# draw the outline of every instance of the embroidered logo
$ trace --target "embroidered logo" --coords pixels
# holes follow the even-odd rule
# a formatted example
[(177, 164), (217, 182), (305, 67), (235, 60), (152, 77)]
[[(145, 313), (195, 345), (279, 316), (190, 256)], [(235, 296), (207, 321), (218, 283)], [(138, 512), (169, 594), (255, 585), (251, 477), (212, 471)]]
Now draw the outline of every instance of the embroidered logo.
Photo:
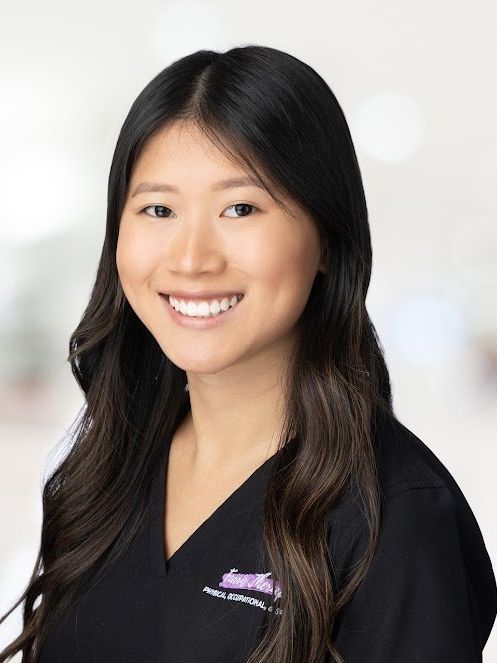
[(238, 590), (252, 590), (273, 596), (273, 588), (274, 590), (274, 599), (280, 599), (282, 595), (280, 583), (270, 578), (271, 573), (238, 573), (238, 569), (232, 568), (229, 572), (222, 574), (222, 580), (218, 584), (219, 589), (207, 586), (203, 587), (203, 592), (213, 597), (225, 600), (245, 603), (276, 614), (282, 614), (282, 609), (271, 604), (267, 605), (264, 600), (235, 591), (226, 592), (225, 589)]
[(268, 578), (272, 573), (237, 573), (238, 569), (234, 568), (228, 573), (223, 574), (219, 587), (237, 589), (249, 589), (262, 592), (269, 594), (273, 594), (273, 585), (274, 587), (275, 600), (281, 597), (281, 590), (279, 582)]

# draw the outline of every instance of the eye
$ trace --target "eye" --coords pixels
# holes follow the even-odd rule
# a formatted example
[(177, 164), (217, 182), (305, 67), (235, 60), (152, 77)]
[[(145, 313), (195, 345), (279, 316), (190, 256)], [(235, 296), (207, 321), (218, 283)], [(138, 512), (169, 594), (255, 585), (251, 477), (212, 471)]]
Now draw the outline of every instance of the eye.
[[(246, 211), (246, 208), (251, 208), (255, 210), (258, 210), (258, 208), (251, 204), (245, 203), (238, 203), (227, 207), (227, 208), (224, 209), (229, 209), (236, 208), (237, 213), (240, 209), (241, 207), (242, 211)], [(242, 217), (236, 217), (237, 218), (241, 218), (244, 216), (248, 216), (252, 214), (242, 214)]]
[(170, 208), (160, 205), (150, 205), (140, 210), (139, 214), (140, 213), (141, 214), (145, 213), (146, 215), (151, 216), (154, 218), (168, 218), (168, 216), (161, 213), (157, 215), (158, 214), (149, 214), (145, 211), (152, 208), (152, 209), (156, 210), (162, 210), (162, 211), (166, 210), (169, 212), (171, 212)]

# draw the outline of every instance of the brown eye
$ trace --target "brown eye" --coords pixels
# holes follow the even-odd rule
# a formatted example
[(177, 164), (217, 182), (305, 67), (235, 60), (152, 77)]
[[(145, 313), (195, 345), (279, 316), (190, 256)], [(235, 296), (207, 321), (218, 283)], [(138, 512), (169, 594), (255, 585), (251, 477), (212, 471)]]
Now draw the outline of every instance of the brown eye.
[[(225, 209), (235, 209), (237, 213), (236, 217), (230, 217), (233, 218), (242, 218), (245, 216), (251, 216), (250, 212), (246, 213), (248, 208), (249, 211), (250, 209), (257, 210), (258, 208), (253, 205), (245, 203), (240, 203), (229, 206)], [(238, 212), (242, 212), (242, 214), (238, 216)]]
[[(140, 211), (145, 214), (154, 218), (168, 218), (169, 214), (164, 211), (171, 212), (170, 208), (165, 206), (157, 205), (150, 205)], [(145, 211), (149, 209), (153, 209), (155, 211), (159, 211), (155, 214), (150, 214)]]

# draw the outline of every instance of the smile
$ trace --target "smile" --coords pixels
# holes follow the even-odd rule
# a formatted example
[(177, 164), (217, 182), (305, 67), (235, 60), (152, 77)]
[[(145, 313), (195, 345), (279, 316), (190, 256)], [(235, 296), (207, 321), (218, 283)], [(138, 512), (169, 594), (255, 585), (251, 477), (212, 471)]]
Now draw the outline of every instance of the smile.
[(160, 296), (172, 320), (182, 327), (193, 329), (208, 329), (229, 321), (239, 307), (240, 303), (244, 298), (243, 294), (236, 295), (231, 298), (227, 298), (222, 300), (216, 300), (197, 302), (185, 300), (177, 300), (173, 297), (161, 293)]

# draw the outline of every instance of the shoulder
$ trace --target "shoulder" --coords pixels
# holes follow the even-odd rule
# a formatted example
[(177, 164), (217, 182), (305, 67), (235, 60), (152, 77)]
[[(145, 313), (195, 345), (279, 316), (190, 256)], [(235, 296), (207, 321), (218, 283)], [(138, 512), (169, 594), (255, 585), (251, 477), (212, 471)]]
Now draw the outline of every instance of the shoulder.
[[(383, 537), (396, 536), (402, 538), (404, 546), (408, 546), (413, 534), (413, 545), (424, 537), (435, 536), (442, 526), (450, 526), (458, 531), (460, 544), (464, 547), (474, 545), (484, 549), (482, 536), (474, 514), (464, 494), (453, 476), (432, 450), (416, 435), (395, 417), (375, 418), (374, 443), (381, 502), (381, 532)], [(351, 543), (353, 539), (361, 538), (368, 535), (366, 514), (357, 493), (349, 489), (338, 502), (331, 515), (330, 523), (332, 527), (331, 536), (340, 533), (342, 542), (340, 552), (346, 553), (344, 541)]]
[(440, 488), (445, 487), (455, 498), (464, 500), (464, 496), (454, 478), (446, 467), (429, 446), (395, 416), (377, 415), (373, 429), (374, 435), (374, 443), (378, 472), (378, 476), (382, 497), (386, 501), (407, 490), (418, 488)]
[[(423, 441), (397, 419), (391, 418), (378, 421), (375, 430), (375, 446), (381, 498), (381, 520), (379, 541), (372, 563), (358, 594), (346, 612), (353, 621), (356, 616), (360, 628), (376, 614), (391, 615), (392, 625), (396, 612), (409, 608), (409, 620), (438, 619), (443, 612), (454, 630), (470, 627), (477, 630), (476, 639), (484, 643), (488, 637), (497, 612), (497, 590), (492, 567), (478, 523), (466, 499), (454, 478), (440, 460)], [(341, 506), (342, 513), (337, 517), (347, 535), (340, 543), (336, 538), (342, 532), (334, 526), (334, 517), (328, 534), (331, 550), (337, 554), (335, 558), (341, 584), (349, 576), (369, 544), (369, 531), (365, 516), (357, 501), (349, 496)]]
[[(383, 517), (388, 512), (399, 509), (403, 503), (409, 504), (410, 513), (418, 511), (421, 517), (426, 509), (434, 516), (433, 507), (443, 511), (446, 516), (456, 508), (457, 499), (465, 503), (465, 498), (453, 477), (435, 454), (425, 443), (395, 417), (377, 413), (374, 418), (373, 431), (373, 441)], [(340, 535), (342, 553), (346, 553), (344, 541), (351, 541), (366, 524), (364, 509), (356, 491), (349, 488), (333, 509), (330, 522), (333, 529), (332, 536)], [(411, 495), (401, 498), (401, 494), (413, 491)]]
[(493, 578), (490, 561), (481, 531), (474, 513), (455, 478), (428, 445), (397, 418), (384, 419), (378, 426), (375, 435), (375, 445), (377, 457), (379, 482), (382, 502), (382, 534), (386, 537), (399, 537), (404, 547), (415, 546), (424, 539), (433, 545), (444, 537), (460, 550), (466, 562), (473, 564), (480, 562), (487, 571), (487, 579)]

